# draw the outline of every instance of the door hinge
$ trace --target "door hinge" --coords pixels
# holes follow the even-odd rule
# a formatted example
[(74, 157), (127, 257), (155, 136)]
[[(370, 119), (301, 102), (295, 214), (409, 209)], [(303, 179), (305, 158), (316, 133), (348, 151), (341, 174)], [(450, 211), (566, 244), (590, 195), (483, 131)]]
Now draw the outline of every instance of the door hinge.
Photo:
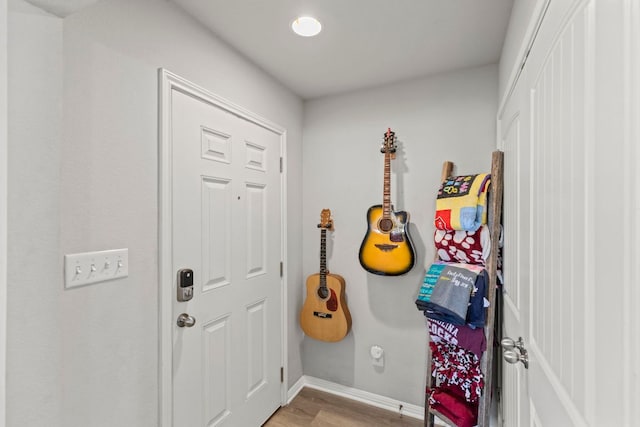
[(283, 171), (283, 159), (284, 158), (280, 157), (280, 173), (284, 172)]
[(281, 260), (280, 265), (280, 277), (283, 277), (283, 263)]
[(280, 378), (282, 384), (284, 381), (284, 369), (282, 366), (280, 369)]

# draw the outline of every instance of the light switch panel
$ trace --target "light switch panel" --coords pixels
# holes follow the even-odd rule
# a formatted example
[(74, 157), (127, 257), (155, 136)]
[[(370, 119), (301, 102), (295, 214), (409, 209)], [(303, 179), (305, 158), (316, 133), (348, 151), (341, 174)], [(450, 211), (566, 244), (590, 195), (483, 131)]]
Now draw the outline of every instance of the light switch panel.
[(64, 255), (64, 262), (65, 288), (71, 288), (120, 278), (128, 276), (128, 248), (120, 249), (71, 254)]

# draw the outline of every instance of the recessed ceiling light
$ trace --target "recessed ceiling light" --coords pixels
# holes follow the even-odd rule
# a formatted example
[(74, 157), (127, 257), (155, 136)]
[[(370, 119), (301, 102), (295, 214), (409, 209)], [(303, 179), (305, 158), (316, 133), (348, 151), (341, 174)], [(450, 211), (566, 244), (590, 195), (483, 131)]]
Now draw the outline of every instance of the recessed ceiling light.
[(294, 20), (291, 25), (292, 30), (297, 34), (304, 37), (311, 37), (317, 35), (321, 31), (322, 27), (319, 21), (313, 17), (303, 16), (304, 17), (299, 17)]

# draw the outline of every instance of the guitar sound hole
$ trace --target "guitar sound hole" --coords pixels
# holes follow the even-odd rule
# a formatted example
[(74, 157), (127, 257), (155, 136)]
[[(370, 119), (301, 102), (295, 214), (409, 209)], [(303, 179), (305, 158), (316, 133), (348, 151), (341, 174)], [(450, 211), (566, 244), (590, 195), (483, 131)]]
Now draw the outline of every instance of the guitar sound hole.
[(329, 293), (329, 292), (328, 288), (319, 287), (317, 293), (320, 299), (325, 299), (328, 297)]
[(385, 232), (389, 232), (393, 227), (393, 223), (391, 219), (387, 218), (382, 218), (379, 222), (378, 226), (381, 231)]

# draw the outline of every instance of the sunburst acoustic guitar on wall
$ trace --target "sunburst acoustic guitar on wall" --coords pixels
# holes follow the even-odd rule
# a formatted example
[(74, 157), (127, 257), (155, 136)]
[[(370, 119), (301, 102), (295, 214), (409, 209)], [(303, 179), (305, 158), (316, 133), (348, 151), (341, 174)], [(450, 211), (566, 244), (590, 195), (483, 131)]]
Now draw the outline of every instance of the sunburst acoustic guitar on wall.
[(345, 280), (339, 275), (329, 273), (326, 264), (326, 236), (327, 230), (333, 230), (333, 223), (330, 209), (323, 209), (321, 213), (321, 221), (318, 226), (321, 230), (320, 261), (320, 272), (309, 276), (306, 282), (306, 299), (300, 314), (301, 327), (307, 336), (321, 341), (334, 342), (342, 340), (347, 334), (351, 327), (351, 317), (345, 299)]
[(381, 150), (384, 155), (384, 171), (383, 204), (371, 206), (367, 213), (368, 228), (359, 251), (359, 260), (364, 269), (374, 274), (388, 276), (395, 276), (404, 274), (411, 270), (415, 263), (415, 251), (409, 235), (409, 214), (404, 211), (394, 211), (391, 203), (390, 184), (390, 161), (395, 158), (396, 148), (395, 132), (388, 129), (385, 135)]

